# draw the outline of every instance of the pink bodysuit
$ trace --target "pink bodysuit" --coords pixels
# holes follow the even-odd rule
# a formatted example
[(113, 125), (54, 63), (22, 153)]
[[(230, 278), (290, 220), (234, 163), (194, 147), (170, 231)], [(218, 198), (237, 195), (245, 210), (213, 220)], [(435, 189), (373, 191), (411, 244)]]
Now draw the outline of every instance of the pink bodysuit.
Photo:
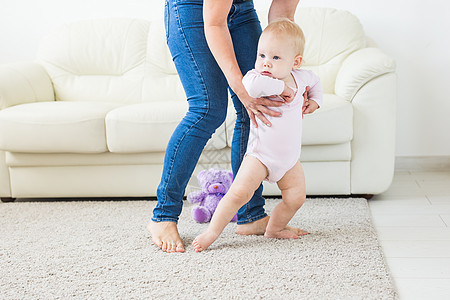
[[(303, 94), (307, 85), (311, 88), (307, 98), (314, 100), (321, 106), (322, 104), (322, 89), (319, 77), (309, 70), (298, 69), (291, 72), (297, 85), (297, 89), (291, 87), (296, 93), (294, 99), (291, 103), (286, 103), (279, 107), (270, 107), (273, 111), (278, 111), (282, 113), (282, 117), (277, 117), (265, 116), (273, 124), (270, 128), (257, 118), (258, 127), (256, 129), (252, 123), (251, 128), (246, 155), (250, 155), (255, 157), (261, 161), (268, 169), (268, 176), (265, 180), (274, 183), (279, 181), (296, 163), (299, 160), (301, 151)], [(283, 92), (285, 84), (283, 81), (259, 74), (256, 70), (251, 70), (243, 77), (243, 83), (250, 96), (256, 98), (275, 95), (279, 95)], [(274, 100), (282, 101), (280, 95), (269, 99)]]

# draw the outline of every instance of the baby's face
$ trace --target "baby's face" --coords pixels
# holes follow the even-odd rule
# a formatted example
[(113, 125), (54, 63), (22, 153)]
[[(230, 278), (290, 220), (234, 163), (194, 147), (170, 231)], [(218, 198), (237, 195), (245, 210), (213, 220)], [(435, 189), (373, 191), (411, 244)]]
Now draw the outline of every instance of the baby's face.
[(261, 35), (258, 45), (257, 59), (255, 63), (255, 70), (264, 75), (283, 80), (290, 76), (291, 71), (295, 66), (295, 59), (297, 55), (294, 50), (293, 43), (287, 38), (282, 36), (278, 36), (270, 32)]

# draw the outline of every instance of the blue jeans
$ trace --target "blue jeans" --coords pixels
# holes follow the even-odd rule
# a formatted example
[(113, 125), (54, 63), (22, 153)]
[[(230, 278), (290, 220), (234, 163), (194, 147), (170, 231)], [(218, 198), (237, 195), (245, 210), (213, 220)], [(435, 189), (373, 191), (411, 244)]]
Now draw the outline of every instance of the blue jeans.
[[(186, 94), (189, 108), (186, 114), (173, 133), (166, 149), (162, 177), (157, 190), (158, 203), (153, 212), (152, 220), (156, 222), (167, 221), (177, 222), (182, 209), (182, 201), (185, 189), (205, 145), (215, 131), (224, 121), (226, 117), (228, 102), (228, 84), (226, 79), (210, 51), (204, 35), (203, 12), (203, 0), (166, 0), (165, 7), (165, 21), (167, 42)], [(234, 1), (228, 16), (228, 26), (232, 39), (237, 60), (243, 74), (254, 67), (256, 57), (257, 43), (262, 30), (252, 1)], [(250, 126), (250, 121), (245, 108), (235, 94), (230, 90), (237, 115), (231, 150), (232, 173), (236, 174), (246, 151)], [(264, 209), (265, 200), (262, 196), (262, 185), (260, 185), (251, 200), (238, 211), (238, 225), (252, 222), (267, 216)]]

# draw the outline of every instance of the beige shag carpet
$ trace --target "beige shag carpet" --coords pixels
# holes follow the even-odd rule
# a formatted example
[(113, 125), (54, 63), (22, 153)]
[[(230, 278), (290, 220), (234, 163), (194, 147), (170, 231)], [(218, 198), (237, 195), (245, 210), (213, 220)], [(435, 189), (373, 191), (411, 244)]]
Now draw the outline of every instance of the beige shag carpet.
[[(206, 252), (195, 253), (191, 244), (194, 238), (205, 229), (206, 224), (197, 224), (191, 218), (190, 212), (192, 205), (186, 202), (179, 224), (179, 230), (186, 245), (186, 253), (165, 254), (154, 246), (146, 229), (155, 201), (63, 201), (0, 203), (0, 299), (397, 299), (397, 295), (384, 260), (371, 219), (366, 199), (309, 199), (289, 224), (306, 229), (310, 234), (297, 240), (281, 240), (267, 239), (261, 236), (239, 236), (234, 233), (235, 224), (230, 224), (224, 233)], [(279, 200), (268, 198), (266, 208), (269, 213)]]

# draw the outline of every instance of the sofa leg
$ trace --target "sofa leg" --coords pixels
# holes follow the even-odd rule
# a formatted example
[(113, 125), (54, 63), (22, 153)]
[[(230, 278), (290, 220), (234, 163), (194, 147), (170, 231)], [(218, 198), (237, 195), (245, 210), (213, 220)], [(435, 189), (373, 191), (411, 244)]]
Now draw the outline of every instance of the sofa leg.
[(17, 199), (16, 198), (8, 197), (1, 197), (1, 201), (5, 203), (12, 202), (13, 202)]

